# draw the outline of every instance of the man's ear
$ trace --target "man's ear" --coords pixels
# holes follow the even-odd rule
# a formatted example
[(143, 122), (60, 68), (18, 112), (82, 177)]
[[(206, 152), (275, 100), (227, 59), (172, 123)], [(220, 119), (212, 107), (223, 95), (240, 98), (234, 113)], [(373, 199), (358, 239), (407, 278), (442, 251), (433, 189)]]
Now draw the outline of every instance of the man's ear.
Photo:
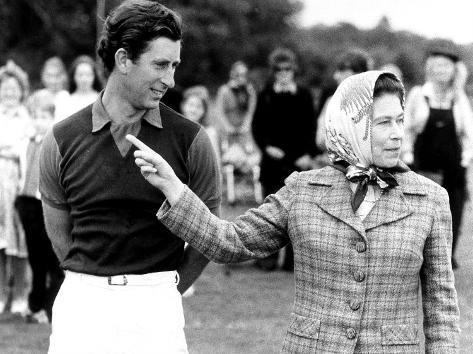
[(127, 51), (124, 48), (120, 48), (116, 51), (115, 56), (115, 65), (119, 72), (126, 75), (129, 69), (129, 64), (132, 62), (128, 59), (127, 55)]

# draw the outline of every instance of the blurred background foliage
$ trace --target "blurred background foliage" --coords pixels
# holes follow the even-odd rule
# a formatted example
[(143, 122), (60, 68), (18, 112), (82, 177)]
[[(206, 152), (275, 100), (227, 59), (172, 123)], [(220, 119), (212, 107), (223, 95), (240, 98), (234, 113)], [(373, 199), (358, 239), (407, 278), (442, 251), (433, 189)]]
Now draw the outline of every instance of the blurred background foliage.
[[(176, 74), (176, 80), (182, 88), (195, 84), (204, 84), (213, 89), (226, 80), (230, 64), (239, 59), (245, 60), (252, 69), (252, 77), (257, 86), (261, 85), (266, 75), (266, 59), (271, 50), (279, 45), (294, 49), (299, 54), (299, 79), (312, 87), (318, 87), (332, 76), (334, 59), (342, 52), (351, 48), (362, 48), (373, 56), (375, 67), (388, 63), (396, 63), (404, 73), (405, 83), (409, 86), (422, 81), (424, 55), (428, 40), (420, 35), (404, 31), (393, 31), (386, 16), (372, 29), (362, 30), (349, 23), (340, 23), (334, 26), (317, 26), (302, 29), (297, 23), (296, 17), (303, 5), (297, 0), (164, 0), (162, 3), (178, 11), (183, 17), (185, 34), (182, 55), (182, 64)], [(84, 54), (94, 55), (97, 36), (101, 29), (103, 17), (122, 0), (1, 0), (0, 13), (0, 25), (3, 33), (0, 43), (0, 64), (11, 58), (27, 70), (34, 88), (39, 85), (39, 71), (44, 60), (53, 55), (60, 55), (68, 65), (77, 55)], [(473, 69), (473, 44), (460, 46), (464, 59), (471, 73)], [(468, 88), (471, 94), (473, 80), (470, 75)]]

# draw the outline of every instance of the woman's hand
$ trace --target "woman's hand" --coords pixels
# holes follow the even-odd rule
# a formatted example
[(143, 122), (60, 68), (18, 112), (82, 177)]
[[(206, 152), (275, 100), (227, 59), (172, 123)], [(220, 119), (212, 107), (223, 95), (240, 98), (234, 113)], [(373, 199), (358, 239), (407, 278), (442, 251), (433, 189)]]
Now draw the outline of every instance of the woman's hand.
[(142, 175), (149, 183), (163, 192), (171, 205), (175, 204), (184, 189), (184, 185), (175, 174), (171, 166), (158, 154), (134, 136), (127, 134), (126, 139), (139, 149), (134, 152), (136, 166), (137, 165), (139, 167)]
[(285, 154), (283, 150), (277, 147), (273, 146), (266, 146), (265, 151), (269, 157), (270, 157), (276, 160), (280, 160), (284, 158), (285, 156)]

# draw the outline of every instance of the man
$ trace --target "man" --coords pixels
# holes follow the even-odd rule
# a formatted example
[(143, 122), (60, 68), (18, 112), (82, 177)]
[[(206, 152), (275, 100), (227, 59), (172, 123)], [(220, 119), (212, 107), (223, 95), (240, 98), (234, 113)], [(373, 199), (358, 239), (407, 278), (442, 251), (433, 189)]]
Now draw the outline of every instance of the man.
[(155, 214), (165, 197), (146, 183), (134, 166), (133, 149), (125, 139), (126, 133), (137, 136), (165, 156), (177, 171), (179, 178), (198, 194), (212, 212), (218, 214), (220, 199), (219, 170), (209, 138), (200, 126), (184, 118), (160, 102), (167, 89), (174, 87), (174, 72), (180, 61), (181, 37), (180, 19), (174, 12), (155, 2), (131, 0), (121, 4), (106, 20), (98, 48), (98, 53), (110, 75), (105, 89), (95, 103), (54, 126), (43, 142), (40, 185), (48, 234), (66, 272), (65, 280), (54, 305), (49, 353), (188, 353), (183, 330), (184, 320), (180, 295), (194, 282), (209, 261), (191, 248), (184, 249), (184, 244), (157, 221)]
[[(312, 97), (310, 91), (295, 83), (296, 59), (295, 55), (290, 49), (278, 48), (271, 53), (269, 60), (270, 67), (272, 71), (272, 77), (268, 84), (258, 96), (257, 103), (252, 122), (252, 131), (255, 141), (262, 153), (260, 182), (261, 181), (264, 196), (275, 193), (284, 185), (284, 180), (294, 171), (306, 170), (312, 168), (312, 158), (317, 152), (315, 145), (315, 116)], [(265, 259), (258, 261), (257, 266), (268, 271), (273, 270), (277, 267), (278, 252)], [(290, 244), (286, 249), (285, 259), (283, 265), (283, 270), (293, 270), (293, 254)]]

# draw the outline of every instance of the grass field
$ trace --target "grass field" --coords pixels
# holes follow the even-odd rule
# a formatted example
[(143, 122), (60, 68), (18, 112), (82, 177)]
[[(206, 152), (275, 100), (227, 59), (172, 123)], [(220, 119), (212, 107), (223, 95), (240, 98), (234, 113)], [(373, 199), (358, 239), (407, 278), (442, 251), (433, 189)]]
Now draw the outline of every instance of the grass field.
[[(226, 268), (220, 265), (211, 264), (197, 282), (195, 296), (183, 299), (186, 317), (186, 333), (191, 354), (228, 354), (277, 353), (281, 345), (292, 306), (293, 288), (293, 277), (291, 273), (281, 271), (266, 273), (255, 269), (247, 263)], [(466, 212), (463, 236), (460, 242), (459, 260), (462, 267), (455, 273), (461, 313), (461, 354), (473, 353), (473, 258), (471, 254), (473, 243), (471, 236), (473, 228), (472, 209), (470, 204)], [(46, 353), (48, 343), (49, 325), (40, 325), (24, 324), (18, 316), (0, 315), (0, 354), (37, 354)], [(223, 211), (223, 217), (231, 218), (247, 209), (250, 205), (241, 205), (233, 208), (226, 206)]]

